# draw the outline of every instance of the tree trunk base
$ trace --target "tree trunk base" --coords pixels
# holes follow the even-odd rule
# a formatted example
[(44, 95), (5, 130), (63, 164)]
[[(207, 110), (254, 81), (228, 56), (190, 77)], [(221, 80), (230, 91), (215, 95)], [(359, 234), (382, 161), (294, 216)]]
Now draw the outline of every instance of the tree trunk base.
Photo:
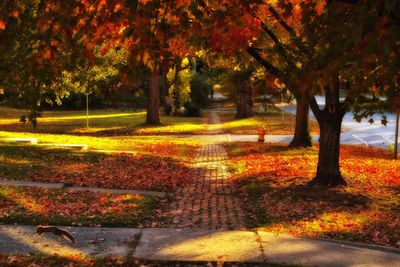
[(240, 119), (250, 118), (256, 116), (253, 114), (237, 114), (235, 117), (235, 118)]
[(289, 147), (297, 148), (295, 147), (311, 147), (312, 145), (312, 141), (311, 136), (308, 135), (303, 138), (299, 139), (294, 138), (294, 139), (290, 142)]
[(314, 179), (309, 182), (310, 185), (331, 186), (330, 187), (342, 185), (347, 185), (346, 181), (344, 179), (341, 174), (337, 174), (335, 175), (327, 173), (318, 173), (316, 177), (312, 178)]
[(159, 120), (151, 120), (147, 119), (145, 124), (148, 125), (160, 125), (161, 124)]

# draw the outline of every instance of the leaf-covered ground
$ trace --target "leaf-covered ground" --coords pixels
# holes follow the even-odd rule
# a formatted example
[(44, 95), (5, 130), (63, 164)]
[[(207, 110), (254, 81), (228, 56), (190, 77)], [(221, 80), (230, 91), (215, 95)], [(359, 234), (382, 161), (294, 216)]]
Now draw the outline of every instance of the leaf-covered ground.
[(115, 266), (128, 267), (126, 266), (135, 267), (208, 267), (212, 266), (225, 267), (282, 267), (290, 265), (272, 264), (245, 263), (217, 262), (188, 262), (180, 261), (182, 262), (174, 261), (152, 261), (140, 259), (129, 258), (129, 259), (118, 257), (113, 257), (109, 256), (101, 258), (97, 258), (77, 256), (66, 257), (43, 255), (38, 254), (34, 255), (26, 255), (18, 254), (10, 255), (0, 254), (0, 266), (9, 267), (23, 267), (27, 266), (34, 267), (58, 267), (62, 266), (69, 267), (104, 267)]
[(5, 223), (42, 224), (65, 225), (94, 226), (130, 226), (132, 227), (145, 226), (151, 227), (155, 219), (154, 219), (164, 206), (165, 200), (153, 197), (133, 195), (117, 195), (102, 193), (96, 193), (87, 191), (73, 192), (64, 190), (44, 189), (26, 187), (20, 188), (5, 186), (0, 186), (0, 222)]
[(84, 186), (92, 186), (110, 188), (162, 191), (172, 191), (190, 181), (193, 177), (193, 168), (190, 161), (181, 154), (194, 155), (196, 148), (188, 146), (184, 149), (171, 143), (143, 144), (146, 154), (140, 153), (135, 155), (122, 153), (116, 154), (108, 154), (92, 152), (82, 152), (70, 150), (54, 149), (48, 149), (36, 146), (22, 146), (4, 145), (0, 146), (0, 178), (63, 183), (67, 185)]
[(289, 233), (299, 236), (325, 237), (335, 239), (364, 242), (400, 248), (400, 161), (391, 159), (390, 152), (369, 147), (349, 146), (342, 146), (340, 163), (342, 172), (349, 186), (331, 189), (311, 187), (306, 184), (315, 176), (318, 153), (318, 147), (306, 149), (292, 149), (282, 145), (249, 143), (227, 144), (230, 157), (229, 165), (233, 173), (233, 178), (246, 203), (246, 208), (249, 214), (248, 224), (252, 227), (258, 227), (268, 231)]

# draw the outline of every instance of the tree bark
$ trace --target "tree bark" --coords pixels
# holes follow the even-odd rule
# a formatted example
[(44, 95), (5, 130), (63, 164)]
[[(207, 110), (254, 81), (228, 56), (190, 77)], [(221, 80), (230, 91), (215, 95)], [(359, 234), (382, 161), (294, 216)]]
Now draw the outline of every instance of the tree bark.
[(239, 118), (246, 118), (251, 117), (254, 115), (253, 108), (254, 104), (253, 95), (253, 89), (250, 81), (245, 81), (238, 89), (238, 97), (237, 110), (236, 117)]
[(296, 112), (295, 131), (294, 136), (290, 144), (291, 147), (309, 147), (312, 145), (311, 138), (309, 131), (309, 101), (308, 97), (304, 94), (300, 94), (295, 96), (296, 102)]
[(147, 109), (146, 124), (155, 125), (161, 124), (160, 123), (159, 108), (160, 104), (159, 87), (159, 76), (160, 78), (159, 68), (158, 64), (155, 64), (154, 69), (153, 67), (150, 83), (149, 90), (147, 98)]
[(342, 176), (340, 172), (339, 160), (340, 140), (341, 126), (342, 120), (342, 116), (336, 112), (333, 114), (328, 113), (324, 114), (322, 121), (320, 125), (320, 142), (318, 163), (317, 172), (316, 176), (313, 181), (315, 184), (322, 185), (333, 186), (342, 185), (346, 185), (346, 183)]
[(169, 91), (169, 85), (168, 81), (167, 76), (169, 69), (169, 63), (167, 58), (162, 61), (161, 70), (160, 89), (160, 101), (162, 105), (167, 105), (167, 99), (166, 99), (169, 95), (168, 89)]
[(318, 121), (320, 129), (320, 142), (317, 172), (316, 177), (310, 182), (313, 184), (328, 186), (346, 185), (346, 183), (340, 172), (339, 160), (340, 142), (341, 126), (343, 117), (345, 113), (341, 108), (339, 101), (339, 85), (337, 77), (333, 80), (333, 84), (326, 89), (326, 101), (325, 108), (321, 111), (315, 101), (315, 99), (312, 100), (311, 107)]

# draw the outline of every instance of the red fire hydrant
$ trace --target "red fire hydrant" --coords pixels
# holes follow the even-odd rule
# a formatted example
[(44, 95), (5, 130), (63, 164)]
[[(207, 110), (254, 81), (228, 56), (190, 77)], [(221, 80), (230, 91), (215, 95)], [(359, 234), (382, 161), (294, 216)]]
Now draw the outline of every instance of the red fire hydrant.
[(265, 126), (264, 125), (259, 128), (258, 129), (258, 142), (260, 143), (264, 143), (265, 141), (265, 135), (267, 131)]

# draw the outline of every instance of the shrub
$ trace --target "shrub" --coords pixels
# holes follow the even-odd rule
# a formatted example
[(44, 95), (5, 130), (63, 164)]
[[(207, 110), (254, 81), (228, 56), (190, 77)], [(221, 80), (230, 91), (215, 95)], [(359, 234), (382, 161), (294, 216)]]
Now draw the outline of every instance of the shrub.
[(201, 108), (198, 106), (192, 103), (189, 103), (185, 105), (185, 116), (190, 117), (200, 117), (201, 115)]
[(190, 82), (190, 91), (191, 89), (190, 95), (192, 102), (195, 106), (201, 107), (205, 107), (209, 105), (210, 104), (210, 100), (209, 96), (212, 91), (212, 87), (206, 75), (202, 74), (194, 74)]

